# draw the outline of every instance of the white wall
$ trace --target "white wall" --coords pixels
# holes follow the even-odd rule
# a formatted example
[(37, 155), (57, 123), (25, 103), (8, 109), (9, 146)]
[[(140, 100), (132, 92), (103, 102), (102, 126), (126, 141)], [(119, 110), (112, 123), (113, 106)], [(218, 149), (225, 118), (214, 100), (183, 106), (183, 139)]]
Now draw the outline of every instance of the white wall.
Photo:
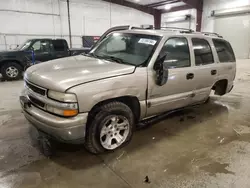
[[(67, 5), (66, 0), (0, 0), (0, 50), (5, 49), (7, 43), (7, 49), (12, 48), (30, 38), (57, 38), (62, 37), (68, 40), (68, 26)], [(82, 43), (81, 38), (82, 35), (100, 35), (106, 31), (109, 28), (113, 26), (127, 24), (132, 25), (153, 24), (153, 16), (133, 9), (101, 1), (102, 0), (70, 0), (70, 4), (71, 26), (73, 47), (80, 47)]]
[[(211, 11), (216, 10), (231, 8), (233, 8), (243, 6), (250, 5), (250, 0), (204, 0), (203, 10), (202, 21), (202, 31), (211, 32), (215, 31), (214, 30), (214, 19), (215, 18), (211, 17)], [(191, 29), (195, 30), (196, 28), (196, 10), (194, 9), (189, 9), (191, 10), (186, 10), (169, 13), (162, 14), (162, 24), (169, 18), (176, 17), (188, 14), (191, 14), (193, 19), (191, 23)]]
[(202, 31), (211, 32), (215, 31), (214, 30), (214, 19), (215, 18), (211, 17), (211, 11), (216, 10), (232, 8), (248, 5), (250, 5), (250, 0), (204, 0), (203, 13), (202, 27)]
[[(171, 18), (179, 17), (187, 15), (191, 15), (191, 22), (190, 29), (196, 30), (196, 9), (190, 9), (186, 10), (179, 11), (167, 13), (162, 14), (162, 18), (161, 23), (162, 21), (162, 26), (165, 26), (164, 22), (166, 22)], [(182, 24), (180, 22), (180, 28)]]

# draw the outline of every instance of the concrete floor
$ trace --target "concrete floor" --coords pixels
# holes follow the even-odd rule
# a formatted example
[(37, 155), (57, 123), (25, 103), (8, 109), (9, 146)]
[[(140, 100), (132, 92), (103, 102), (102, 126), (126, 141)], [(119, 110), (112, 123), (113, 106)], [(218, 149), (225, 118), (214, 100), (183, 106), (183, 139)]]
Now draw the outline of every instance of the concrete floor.
[[(154, 187), (158, 188), (195, 187), (203, 187), (214, 188), (218, 187), (233, 188), (250, 188), (250, 104), (250, 60), (238, 61), (238, 70), (235, 87), (231, 93), (222, 97), (213, 97), (209, 103), (198, 107), (193, 107), (181, 112), (176, 113), (166, 118), (162, 121), (146, 128), (135, 132), (132, 142), (124, 148), (112, 153), (95, 156), (88, 153), (80, 146), (63, 145), (59, 147), (56, 155), (51, 158), (44, 157), (40, 152), (36, 139), (36, 135), (22, 115), (18, 100), (18, 96), (23, 86), (23, 81), (0, 83), (0, 93), (1, 97), (0, 106), (0, 188), (27, 188), (34, 187), (63, 188), (67, 187), (74, 188), (129, 188)], [(143, 182), (147, 175), (150, 183)]]

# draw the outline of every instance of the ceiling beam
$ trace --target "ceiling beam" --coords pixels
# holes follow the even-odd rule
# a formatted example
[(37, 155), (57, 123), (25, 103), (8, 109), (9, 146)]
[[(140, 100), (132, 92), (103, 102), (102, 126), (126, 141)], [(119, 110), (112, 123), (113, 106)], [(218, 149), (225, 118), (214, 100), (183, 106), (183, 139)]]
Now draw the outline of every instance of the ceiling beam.
[(103, 1), (119, 5), (131, 8), (134, 8), (135, 9), (149, 14), (154, 15), (156, 10), (153, 8), (142, 5), (135, 3), (124, 0), (103, 0)]
[(192, 8), (197, 8), (198, 4), (200, 1), (201, 0), (182, 0), (182, 2), (186, 3), (188, 5)]
[(180, 2), (180, 0), (164, 0), (166, 1), (161, 1), (156, 3), (148, 4), (145, 5), (149, 7), (154, 7), (163, 6), (164, 5), (173, 3)]

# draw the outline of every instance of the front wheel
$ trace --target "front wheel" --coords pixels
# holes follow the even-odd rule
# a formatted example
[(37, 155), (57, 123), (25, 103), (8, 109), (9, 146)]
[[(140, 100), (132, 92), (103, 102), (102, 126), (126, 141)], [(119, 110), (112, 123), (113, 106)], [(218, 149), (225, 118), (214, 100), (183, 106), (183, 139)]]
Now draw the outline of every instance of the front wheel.
[(88, 151), (95, 154), (102, 153), (106, 151), (110, 151), (115, 150), (123, 146), (131, 140), (133, 132), (134, 120), (134, 116), (130, 108), (126, 104), (119, 102), (112, 102), (107, 104), (106, 104), (101, 107), (99, 112), (93, 117), (95, 119), (88, 126), (87, 130), (85, 146)]
[(17, 80), (21, 78), (22, 76), (22, 67), (18, 64), (14, 62), (7, 62), (9, 63), (5, 63), (2, 67), (1, 69), (1, 73), (2, 75), (4, 80)]

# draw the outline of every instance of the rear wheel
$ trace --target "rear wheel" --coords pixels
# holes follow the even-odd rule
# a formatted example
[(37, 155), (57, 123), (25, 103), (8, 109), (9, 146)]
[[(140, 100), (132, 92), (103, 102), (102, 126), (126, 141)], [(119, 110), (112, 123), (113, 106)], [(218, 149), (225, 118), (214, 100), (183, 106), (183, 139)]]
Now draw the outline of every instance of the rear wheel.
[(9, 63), (5, 63), (2, 67), (1, 69), (1, 73), (2, 75), (4, 80), (17, 80), (21, 78), (22, 76), (22, 67), (18, 64), (14, 62), (7, 62)]
[(122, 147), (131, 140), (133, 131), (134, 119), (133, 114), (131, 110), (126, 104), (119, 102), (112, 102), (101, 106), (101, 107), (99, 112), (94, 116), (94, 120), (92, 121), (87, 129), (86, 140), (85, 145), (86, 149), (92, 153), (99, 154), (97, 153), (102, 153), (106, 151), (111, 151)]

